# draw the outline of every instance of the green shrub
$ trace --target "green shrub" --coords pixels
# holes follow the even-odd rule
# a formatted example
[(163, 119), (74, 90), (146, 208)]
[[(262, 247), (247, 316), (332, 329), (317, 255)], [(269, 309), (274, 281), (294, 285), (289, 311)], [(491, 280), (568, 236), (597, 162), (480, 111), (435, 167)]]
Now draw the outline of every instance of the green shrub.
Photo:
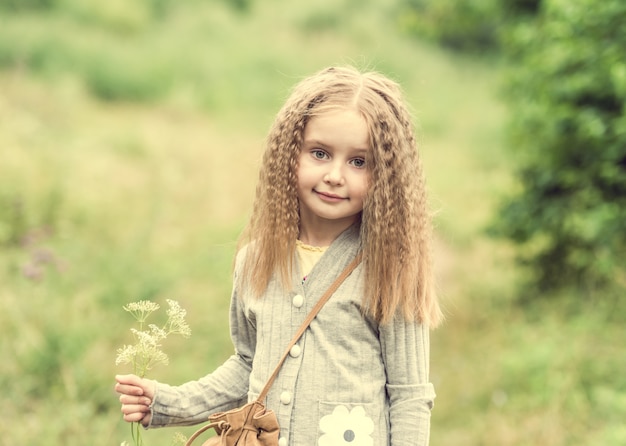
[(21, 241), (25, 235), (28, 229), (22, 200), (17, 196), (13, 194), (2, 193), (0, 196), (0, 246), (17, 246)]
[[(163, 97), (167, 92), (171, 83), (170, 69), (163, 65), (158, 65), (151, 61), (140, 60), (136, 61), (122, 57), (109, 57), (95, 58), (87, 64), (84, 76), (88, 88), (95, 97), (109, 101), (120, 100), (146, 102)], [(123, 66), (124, 70), (119, 69)]]
[(596, 1), (592, 0), (551, 0), (544, 3), (537, 21), (518, 26), (507, 41), (507, 50), (514, 68), (507, 82), (507, 95), (514, 112), (511, 128), (511, 144), (519, 153), (519, 190), (502, 208), (494, 232), (509, 238), (526, 249), (520, 258), (533, 271), (533, 279), (540, 289), (557, 289), (568, 285), (592, 287), (624, 283), (626, 242), (626, 87), (626, 3), (621, 0)]
[(233, 9), (238, 11), (241, 12), (248, 12), (250, 9), (252, 4), (252, 0), (224, 0), (226, 3), (230, 5)]
[(457, 51), (475, 54), (482, 53), (490, 54), (499, 52), (501, 46), (502, 36), (509, 28), (517, 23), (533, 17), (537, 14), (541, 6), (541, 0), (406, 0), (401, 3), (399, 18), (400, 27), (406, 32), (435, 42), (443, 47)]
[(29, 10), (50, 10), (56, 7), (58, 3), (58, 0), (0, 0), (0, 10), (11, 11), (13, 12)]
[(486, 50), (490, 51), (497, 47), (499, 31), (503, 24), (503, 17), (498, 0), (406, 0), (404, 4), (400, 16), (400, 26), (407, 32), (436, 42), (445, 47), (456, 50), (477, 52)]
[(52, 234), (57, 228), (63, 202), (63, 195), (60, 189), (54, 186), (40, 197), (27, 201), (25, 194), (20, 193), (5, 185), (0, 185), (0, 247), (15, 247), (26, 244), (37, 234)]

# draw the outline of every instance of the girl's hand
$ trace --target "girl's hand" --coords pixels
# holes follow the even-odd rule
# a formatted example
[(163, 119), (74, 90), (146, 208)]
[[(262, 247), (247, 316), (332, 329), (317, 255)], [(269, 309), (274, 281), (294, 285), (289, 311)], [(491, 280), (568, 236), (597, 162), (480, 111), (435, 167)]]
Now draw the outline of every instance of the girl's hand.
[(156, 381), (143, 378), (132, 374), (128, 375), (116, 375), (116, 380), (115, 391), (120, 394), (121, 410), (124, 415), (124, 420), (128, 422), (141, 422), (142, 425), (147, 426), (151, 420), (150, 406), (154, 397), (156, 386)]

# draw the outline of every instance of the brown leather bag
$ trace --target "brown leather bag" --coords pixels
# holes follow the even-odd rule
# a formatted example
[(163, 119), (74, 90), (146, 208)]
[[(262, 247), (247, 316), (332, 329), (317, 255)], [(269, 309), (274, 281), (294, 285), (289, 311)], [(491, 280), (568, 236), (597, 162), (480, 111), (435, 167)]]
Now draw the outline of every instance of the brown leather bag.
[(209, 416), (209, 423), (198, 430), (190, 437), (185, 446), (191, 446), (194, 440), (207, 430), (214, 429), (217, 435), (204, 442), (202, 446), (277, 446), (279, 437), (279, 427), (277, 418), (273, 410), (266, 408), (263, 402), (289, 353), (290, 349), (294, 346), (327, 301), (345, 279), (354, 270), (361, 260), (360, 252), (334, 282), (316, 304), (290, 342), (274, 371), (256, 400), (241, 407), (225, 412), (220, 412)]
[(209, 416), (209, 423), (198, 430), (190, 437), (186, 444), (188, 446), (206, 430), (215, 429), (217, 435), (204, 442), (202, 446), (234, 445), (277, 446), (279, 436), (279, 426), (274, 411), (266, 409), (263, 403), (256, 400), (242, 407), (225, 412), (217, 413)]

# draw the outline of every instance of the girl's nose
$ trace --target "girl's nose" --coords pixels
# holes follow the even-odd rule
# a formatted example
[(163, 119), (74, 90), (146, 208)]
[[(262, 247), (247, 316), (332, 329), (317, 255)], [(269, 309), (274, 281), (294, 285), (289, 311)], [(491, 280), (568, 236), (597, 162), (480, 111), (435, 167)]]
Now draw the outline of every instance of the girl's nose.
[(343, 173), (340, 165), (332, 165), (329, 170), (324, 177), (324, 181), (329, 184), (334, 185), (343, 185), (344, 181)]

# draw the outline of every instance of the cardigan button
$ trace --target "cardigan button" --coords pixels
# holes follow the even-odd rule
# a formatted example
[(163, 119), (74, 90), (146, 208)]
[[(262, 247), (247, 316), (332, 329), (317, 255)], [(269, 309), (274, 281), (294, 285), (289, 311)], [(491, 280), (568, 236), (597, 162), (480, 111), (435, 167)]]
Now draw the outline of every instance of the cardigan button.
[(302, 350), (300, 346), (297, 344), (293, 346), (292, 346), (289, 352), (289, 355), (294, 358), (300, 356)]
[(293, 297), (292, 304), (295, 306), (293, 307), (300, 308), (304, 303), (304, 298), (302, 295), (298, 294)]
[(286, 405), (290, 404), (292, 397), (291, 393), (287, 391), (283, 391), (280, 396), (280, 400), (282, 404)]
[(287, 446), (288, 443), (286, 438), (285, 437), (281, 437), (278, 442), (278, 446)]

